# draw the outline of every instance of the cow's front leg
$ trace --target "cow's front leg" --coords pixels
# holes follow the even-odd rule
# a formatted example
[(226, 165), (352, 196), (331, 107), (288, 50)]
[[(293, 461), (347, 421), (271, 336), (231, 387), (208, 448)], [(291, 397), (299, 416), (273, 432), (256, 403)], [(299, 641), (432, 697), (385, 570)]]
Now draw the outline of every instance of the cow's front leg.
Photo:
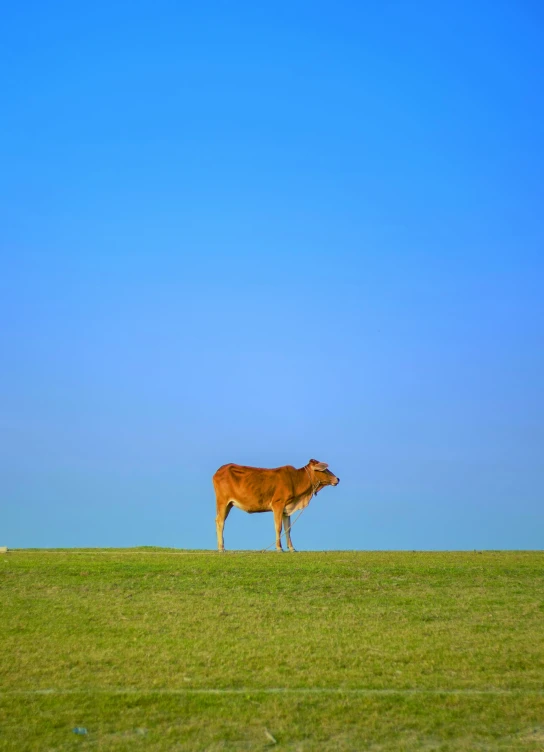
[(276, 551), (282, 552), (283, 550), (281, 543), (281, 531), (282, 527), (283, 507), (279, 506), (273, 508), (274, 520), (276, 535)]
[(291, 523), (290, 516), (284, 512), (283, 515), (283, 523), (287, 544), (289, 551), (294, 552), (296, 551), (292, 544), (290, 532), (291, 528)]

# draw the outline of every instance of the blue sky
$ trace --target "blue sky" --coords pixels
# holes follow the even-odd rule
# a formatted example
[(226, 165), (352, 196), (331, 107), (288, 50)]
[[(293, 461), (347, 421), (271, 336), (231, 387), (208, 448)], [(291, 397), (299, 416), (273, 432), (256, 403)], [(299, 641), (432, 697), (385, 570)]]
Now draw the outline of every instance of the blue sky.
[[(292, 534), (299, 548), (415, 549), (542, 548), (544, 525), (544, 364), (543, 333), (544, 15), (536, 3), (527, 2), (368, 3), (112, 3), (18, 3), (5, 8), (0, 36), (1, 105), (0, 176), (1, 329), (0, 544), (13, 547), (163, 545), (197, 548), (215, 547), (213, 471), (227, 461), (261, 466), (304, 465), (311, 456), (327, 462), (343, 482), (315, 499)], [(272, 517), (233, 511), (225, 527), (226, 548), (259, 548), (273, 541)]]

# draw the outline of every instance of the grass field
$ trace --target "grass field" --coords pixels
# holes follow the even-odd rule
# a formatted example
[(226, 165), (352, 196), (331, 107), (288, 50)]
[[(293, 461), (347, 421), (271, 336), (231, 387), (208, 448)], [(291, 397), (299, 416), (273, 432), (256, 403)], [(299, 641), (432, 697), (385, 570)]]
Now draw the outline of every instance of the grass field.
[[(467, 552), (463, 553), (351, 552), (272, 554), (189, 552), (147, 548), (134, 550), (18, 551), (0, 555), (0, 750), (303, 750), (544, 750), (544, 552)], [(73, 734), (73, 727), (85, 727), (86, 735)]]

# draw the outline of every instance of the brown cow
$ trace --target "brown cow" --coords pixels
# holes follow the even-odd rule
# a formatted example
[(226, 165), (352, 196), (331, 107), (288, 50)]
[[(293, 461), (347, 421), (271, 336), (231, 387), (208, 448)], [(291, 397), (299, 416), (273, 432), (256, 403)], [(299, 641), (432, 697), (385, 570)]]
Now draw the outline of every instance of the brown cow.
[(224, 552), (223, 528), (232, 505), (249, 513), (273, 512), (276, 534), (276, 550), (282, 552), (281, 535), (282, 518), (289, 550), (294, 551), (290, 534), (291, 523), (290, 516), (297, 510), (305, 508), (315, 494), (328, 485), (336, 486), (340, 480), (329, 470), (326, 463), (311, 459), (307, 465), (299, 469), (292, 466), (285, 466), (272, 469), (256, 468), (232, 464), (222, 465), (213, 476), (217, 510), (216, 523), (218, 546), (220, 552)]

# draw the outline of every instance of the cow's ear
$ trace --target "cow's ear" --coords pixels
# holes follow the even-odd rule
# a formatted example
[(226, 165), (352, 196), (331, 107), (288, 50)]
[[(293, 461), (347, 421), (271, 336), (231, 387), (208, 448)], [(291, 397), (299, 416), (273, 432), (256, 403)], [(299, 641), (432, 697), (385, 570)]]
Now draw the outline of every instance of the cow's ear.
[(312, 459), (309, 464), (311, 464), (313, 469), (319, 471), (323, 471), (328, 468), (328, 464), (323, 462), (320, 462), (316, 460)]

